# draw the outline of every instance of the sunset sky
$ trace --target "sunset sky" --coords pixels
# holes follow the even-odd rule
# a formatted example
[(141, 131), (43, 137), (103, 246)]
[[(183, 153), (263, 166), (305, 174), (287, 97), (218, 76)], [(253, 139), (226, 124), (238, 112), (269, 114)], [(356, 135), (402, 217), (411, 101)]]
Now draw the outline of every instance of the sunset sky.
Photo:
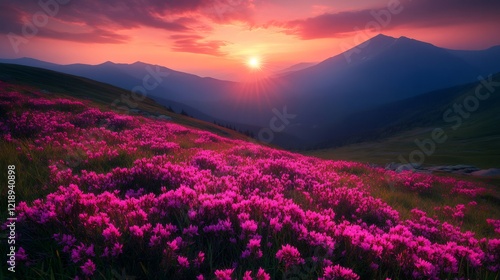
[(48, 4), (44, 7), (34, 0), (5, 0), (0, 3), (0, 58), (30, 57), (60, 64), (80, 63), (98, 64), (108, 61), (120, 63), (132, 63), (136, 61), (162, 65), (176, 70), (224, 79), (238, 80), (245, 71), (251, 71), (246, 63), (253, 57), (261, 58), (263, 71), (273, 72), (300, 62), (317, 62), (340, 53), (379, 33), (395, 37), (406, 36), (442, 47), (457, 49), (483, 49), (500, 44), (500, 0), (466, 0), (361, 0), (357, 1), (341, 0), (161, 0), (110, 0), (106, 1), (88, 0), (41, 0)]

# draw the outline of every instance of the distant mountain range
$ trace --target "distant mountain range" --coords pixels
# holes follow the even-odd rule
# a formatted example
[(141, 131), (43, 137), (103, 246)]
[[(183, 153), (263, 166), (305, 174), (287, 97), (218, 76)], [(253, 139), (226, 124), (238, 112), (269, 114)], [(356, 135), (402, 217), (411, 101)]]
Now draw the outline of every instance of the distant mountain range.
[(305, 69), (313, 66), (317, 64), (318, 63), (310, 62), (302, 62), (304, 63), (299, 63), (278, 71), (277, 71), (272, 74), (280, 76), (292, 73), (293, 72)]
[[(423, 166), (436, 165), (472, 165), (483, 168), (500, 168), (500, 117), (499, 113), (500, 107), (500, 72), (482, 81), (435, 91), (387, 104), (358, 113), (349, 116), (332, 126), (332, 133), (320, 147), (333, 147), (306, 152), (308, 154), (330, 159), (361, 161), (384, 165), (391, 162), (402, 164), (409, 160), (413, 153), (425, 152), (425, 158), (415, 157), (417, 162), (423, 160)], [(436, 142), (434, 132), (441, 129), (445, 142)], [(343, 131), (340, 135), (334, 131)]]
[[(304, 148), (344, 141), (347, 136), (339, 127), (339, 121), (349, 126), (350, 116), (397, 101), (414, 97), (432, 91), (477, 81), (477, 77), (500, 72), (500, 46), (478, 51), (462, 51), (440, 48), (433, 45), (404, 37), (396, 38), (379, 35), (348, 51), (318, 63), (309, 65), (299, 64), (275, 76), (253, 83), (237, 83), (202, 77), (173, 70), (168, 68), (137, 62), (133, 64), (117, 64), (109, 62), (98, 65), (75, 64), (71, 65), (61, 65), (44, 62), (28, 58), (14, 59), (0, 59), (0, 62), (38, 67), (89, 78), (129, 90), (137, 86), (143, 85), (145, 77), (153, 72), (160, 76), (161, 82), (157, 87), (150, 87), (147, 91), (148, 96), (165, 105), (187, 110), (189, 114), (207, 121), (216, 121), (242, 127), (244, 130), (251, 129), (256, 135), (262, 128), (268, 128), (277, 111), (281, 111), (286, 107), (288, 112), (296, 116), (275, 139), (275, 144), (297, 148)], [(155, 80), (148, 80), (151, 86)]]

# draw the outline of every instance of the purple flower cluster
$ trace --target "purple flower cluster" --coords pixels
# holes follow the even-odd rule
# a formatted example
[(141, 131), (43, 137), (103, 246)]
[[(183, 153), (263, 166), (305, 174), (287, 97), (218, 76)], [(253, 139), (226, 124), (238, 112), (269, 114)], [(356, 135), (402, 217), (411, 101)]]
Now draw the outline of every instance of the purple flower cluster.
[[(271, 279), (312, 262), (320, 279), (351, 279), (370, 278), (380, 267), (387, 271), (386, 275), (398, 278), (433, 279), (444, 277), (463, 277), (467, 271), (487, 270), (497, 273), (500, 269), (500, 239), (477, 239), (471, 231), (463, 232), (459, 226), (428, 217), (425, 212), (414, 208), (411, 219), (402, 219), (400, 213), (383, 201), (370, 195), (369, 187), (359, 174), (367, 173), (374, 177), (391, 178), (398, 187), (417, 193), (431, 192), (436, 185), (467, 198), (473, 197), (482, 191), (481, 187), (468, 182), (425, 174), (388, 172), (357, 163), (325, 161), (223, 137), (171, 123), (105, 112), (71, 101), (30, 98), (18, 93), (6, 92), (0, 95), (1, 108), (11, 108), (13, 104), (34, 108), (25, 112), (10, 111), (0, 120), (10, 131), (0, 136), (11, 143), (19, 144), (29, 138), (32, 146), (70, 153), (75, 151), (83, 158), (79, 166), (73, 167), (58, 153), (45, 162), (50, 166), (50, 181), (45, 183), (55, 191), (31, 202), (20, 202), (18, 207), (20, 243), (25, 237), (53, 241), (68, 263), (76, 268), (79, 276), (88, 277), (116, 263), (135, 268), (137, 258), (162, 273), (180, 278), (215, 279)], [(439, 208), (456, 220), (463, 219), (466, 209), (475, 203)], [(132, 157), (131, 162), (120, 167), (120, 161), (108, 170), (94, 168), (98, 163), (116, 160), (122, 156)], [(39, 253), (36, 246), (25, 246), (17, 253), (26, 261)], [(82, 111), (75, 115), (59, 109), (61, 105), (77, 107)], [(488, 220), (498, 233), (500, 228), (498, 220)], [(314, 248), (326, 254), (313, 255)], [(195, 144), (185, 148), (185, 140)]]

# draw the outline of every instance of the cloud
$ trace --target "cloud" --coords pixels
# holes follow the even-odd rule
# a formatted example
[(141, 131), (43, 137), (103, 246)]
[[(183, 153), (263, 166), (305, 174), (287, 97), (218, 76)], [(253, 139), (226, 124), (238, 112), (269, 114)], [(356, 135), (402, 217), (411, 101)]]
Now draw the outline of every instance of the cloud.
[(254, 24), (253, 19), (253, 15), (256, 11), (255, 5), (253, 0), (217, 0), (215, 1), (208, 1), (212, 3), (206, 6), (204, 10), (207, 16), (217, 23), (227, 23), (235, 21), (248, 23), (250, 24)]
[[(83, 1), (71, 0), (66, 4), (59, 6), (56, 10), (52, 4), (48, 9), (55, 12), (49, 18), (50, 23), (39, 30), (36, 36), (69, 41), (104, 43), (125, 43), (131, 38), (122, 35), (124, 30), (145, 27), (154, 28), (173, 33), (207, 33), (214, 27), (200, 21), (202, 19), (219, 23), (228, 23), (234, 21), (249, 21), (252, 15), (253, 0), (129, 0), (87, 0)], [(59, 3), (55, 0), (31, 1), (23, 1), (5, 0), (0, 5), (0, 33), (7, 34), (11, 32), (21, 35), (23, 26), (28, 22), (33, 22), (33, 16), (38, 12), (46, 13), (40, 3)], [(198, 49), (204, 53), (216, 53), (210, 50), (222, 45), (222, 42), (197, 40), (190, 43), (186, 42), (177, 42), (174, 48), (181, 50), (190, 49), (194, 50)]]
[(128, 36), (122, 35), (105, 30), (99, 29), (95, 29), (90, 32), (77, 33), (65, 32), (59, 32), (48, 29), (43, 29), (45, 30), (41, 30), (40, 35), (47, 38), (77, 42), (101, 43), (116, 44), (125, 43), (130, 40)]
[[(310, 18), (294, 20), (286, 22), (270, 22), (265, 27), (276, 26), (282, 28), (284, 33), (296, 36), (304, 40), (322, 38), (328, 38), (343, 37), (360, 29), (366, 29), (368, 23), (375, 21), (377, 22), (376, 14), (380, 15), (379, 24), (382, 28), (380, 31), (395, 29), (401, 27), (417, 28), (422, 27), (435, 27), (466, 24), (491, 23), (492, 22), (499, 23), (498, 15), (500, 14), (500, 1), (494, 0), (482, 0), (478, 1), (460, 0), (443, 0), (439, 1), (427, 0), (411, 1), (413, 0), (389, 0), (388, 3), (392, 3), (397, 10), (402, 9), (400, 13), (390, 14), (390, 21), (385, 11), (388, 11), (387, 6), (382, 6), (376, 9), (366, 9), (333, 13), (327, 13)], [(373, 26), (368, 25), (368, 28), (373, 28)]]
[(226, 54), (219, 49), (229, 43), (224, 41), (214, 40), (205, 40), (203, 36), (197, 35), (185, 35), (173, 35), (169, 38), (175, 41), (174, 42), (172, 50), (180, 52), (187, 52), (191, 53), (204, 54), (216, 56), (223, 56)]
[(23, 23), (22, 19), (24, 15), (23, 14), (22, 12), (15, 8), (4, 4), (0, 4), (0, 33), (6, 34), (10, 32), (16, 31), (20, 29)]

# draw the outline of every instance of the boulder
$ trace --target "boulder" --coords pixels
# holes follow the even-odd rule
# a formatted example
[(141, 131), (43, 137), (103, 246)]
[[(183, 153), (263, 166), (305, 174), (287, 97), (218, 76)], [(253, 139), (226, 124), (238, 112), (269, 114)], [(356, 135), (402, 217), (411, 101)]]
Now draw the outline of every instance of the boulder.
[(157, 118), (157, 119), (170, 121), (171, 119), (172, 121), (172, 117), (171, 117), (164, 115), (159, 115)]

